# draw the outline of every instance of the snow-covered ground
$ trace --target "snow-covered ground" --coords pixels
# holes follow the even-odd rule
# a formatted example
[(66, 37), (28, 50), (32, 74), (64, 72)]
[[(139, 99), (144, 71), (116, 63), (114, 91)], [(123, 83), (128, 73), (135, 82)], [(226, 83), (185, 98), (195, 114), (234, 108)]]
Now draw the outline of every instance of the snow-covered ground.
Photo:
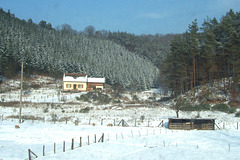
[[(20, 129), (14, 128), (17, 123), (19, 104), (19, 81), (10, 80), (6, 81), (1, 85), (0, 102), (0, 160), (20, 160), (28, 158), (28, 148), (38, 156), (38, 159), (47, 160), (51, 159), (56, 160), (77, 159), (90, 160), (94, 159), (103, 160), (123, 160), (127, 159), (136, 160), (155, 160), (162, 159), (166, 160), (183, 159), (239, 159), (240, 155), (238, 149), (240, 146), (239, 137), (240, 139), (240, 118), (232, 114), (215, 111), (183, 112), (179, 111), (180, 118), (214, 118), (217, 126), (215, 131), (200, 131), (194, 130), (190, 131), (170, 130), (166, 129), (168, 118), (176, 118), (176, 112), (172, 107), (172, 103), (159, 103), (153, 100), (159, 100), (163, 95), (159, 94), (160, 90), (154, 90), (138, 93), (124, 93), (120, 103), (112, 103), (105, 105), (101, 105), (94, 103), (89, 103), (76, 100), (76, 97), (86, 93), (67, 93), (61, 92), (61, 83), (51, 78), (42, 76), (35, 76), (28, 85), (34, 87), (24, 91), (22, 113), (24, 123), (20, 124)], [(118, 125), (123, 118), (130, 127), (119, 127), (119, 126), (107, 127), (108, 124)], [(94, 134), (97, 140), (102, 136), (104, 132), (104, 143), (94, 143)], [(66, 141), (66, 152), (63, 153), (63, 141)], [(71, 150), (71, 144), (73, 138), (74, 140), (74, 150)], [(82, 139), (83, 147), (79, 147), (80, 136)], [(43, 145), (45, 145), (45, 152), (46, 156), (43, 156)], [(56, 153), (52, 150), (56, 142)], [(133, 96), (137, 97), (138, 101), (133, 101)], [(163, 127), (159, 126), (163, 119)], [(88, 145), (88, 135), (90, 140), (90, 145)], [(74, 125), (77, 120), (78, 125)]]
[[(57, 124), (27, 121), (19, 125), (20, 129), (15, 129), (15, 125), (18, 121), (0, 121), (0, 160), (20, 160), (28, 158), (28, 148), (37, 155), (39, 160), (57, 160), (76, 159), (91, 160), (95, 159), (102, 160), (159, 160), (173, 160), (175, 159), (180, 160), (193, 159), (191, 160), (214, 159), (223, 160), (227, 159), (236, 160), (240, 158), (239, 146), (240, 148), (240, 130), (233, 128), (226, 130), (204, 131), (194, 130), (190, 131), (174, 130), (170, 130), (165, 128), (151, 127), (115, 127), (84, 125), (80, 125), (76, 126), (72, 124), (56, 123)], [(95, 133), (98, 141), (101, 136), (104, 132), (104, 143), (95, 143), (94, 137)], [(63, 153), (63, 140), (66, 144), (66, 151)], [(74, 140), (74, 150), (71, 150), (71, 144), (73, 138)], [(82, 137), (82, 148), (79, 147), (80, 137)], [(45, 156), (43, 156), (43, 145), (45, 145)], [(56, 143), (56, 152), (54, 155), (54, 143)], [(90, 140), (90, 145), (88, 145), (88, 135)], [(34, 158), (33, 153), (31, 158)]]

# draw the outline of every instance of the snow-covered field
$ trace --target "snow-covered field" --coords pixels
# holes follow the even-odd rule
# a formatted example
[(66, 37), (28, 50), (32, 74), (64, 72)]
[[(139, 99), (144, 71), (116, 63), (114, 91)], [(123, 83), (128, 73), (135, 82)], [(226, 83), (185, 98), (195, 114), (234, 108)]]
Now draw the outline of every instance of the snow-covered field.
[[(230, 159), (240, 159), (240, 154), (239, 150), (240, 144), (240, 118), (232, 114), (215, 111), (184, 112), (179, 111), (180, 118), (214, 118), (217, 126), (215, 131), (203, 131), (193, 130), (189, 131), (173, 130), (166, 129), (168, 118), (176, 118), (176, 112), (172, 107), (172, 103), (159, 103), (155, 101), (149, 101), (150, 97), (159, 100), (162, 95), (158, 93), (159, 90), (136, 93), (126, 93), (119, 104), (112, 103), (105, 105), (99, 105), (95, 103), (89, 103), (76, 100), (76, 97), (86, 93), (65, 93), (61, 92), (61, 83), (57, 82), (52, 78), (40, 76), (33, 80), (28, 86), (41, 86), (40, 88), (30, 89), (24, 93), (23, 98), (24, 105), (22, 108), (22, 115), (24, 120), (19, 129), (14, 128), (17, 123), (19, 104), (19, 82), (11, 80), (5, 81), (1, 86), (4, 92), (0, 93), (0, 160), (19, 160), (28, 159), (28, 149), (35, 153), (40, 160), (66, 160), (70, 159), (93, 160), (158, 160), (187, 160), (191, 159), (195, 160)], [(120, 127), (118, 126), (108, 127), (107, 124), (118, 124), (123, 118), (131, 127)], [(95, 143), (95, 133), (98, 141), (104, 132), (104, 143)], [(134, 94), (140, 100), (136, 103), (131, 103)], [(63, 152), (63, 141), (65, 141), (66, 147), (66, 152)], [(74, 150), (71, 150), (72, 139), (74, 139)], [(164, 127), (158, 127), (162, 120), (164, 121)], [(43, 156), (43, 144), (45, 147), (45, 152), (46, 156)], [(78, 147), (82, 136), (82, 147)], [(54, 153), (54, 142), (56, 145), (56, 153)], [(86, 112), (81, 112), (86, 108), (90, 109)], [(88, 146), (88, 135), (90, 144)], [(77, 121), (78, 125), (73, 124)]]
[[(210, 160), (214, 159), (223, 160), (227, 159), (236, 160), (240, 158), (239, 146), (240, 148), (240, 130), (232, 128), (227, 130), (203, 131), (194, 130), (190, 131), (170, 130), (165, 128), (149, 127), (115, 127), (83, 125), (76, 126), (72, 124), (56, 123), (57, 124), (27, 121), (21, 124), (19, 129), (15, 129), (15, 125), (18, 121), (0, 121), (0, 160), (20, 160), (28, 158), (28, 148), (37, 155), (39, 160), (63, 160), (72, 159), (91, 160), (95, 159), (102, 160), (124, 160), (128, 159), (135, 160), (170, 160), (203, 159)], [(95, 133), (98, 141), (101, 136), (104, 132), (104, 143), (94, 143), (94, 135)], [(63, 141), (66, 141), (66, 151), (63, 153)], [(71, 150), (71, 144), (73, 138), (74, 140), (74, 150)], [(80, 137), (82, 137), (82, 148), (79, 147)], [(45, 152), (46, 156), (42, 156), (43, 152), (43, 145), (45, 145)], [(54, 155), (54, 143), (56, 143), (56, 152)], [(90, 145), (86, 144), (88, 143), (88, 135), (90, 140)]]

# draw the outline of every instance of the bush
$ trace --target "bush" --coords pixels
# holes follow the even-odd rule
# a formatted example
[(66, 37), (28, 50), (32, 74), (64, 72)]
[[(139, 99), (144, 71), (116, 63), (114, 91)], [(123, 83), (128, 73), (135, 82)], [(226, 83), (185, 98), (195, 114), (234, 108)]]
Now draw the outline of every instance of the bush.
[(139, 97), (138, 99), (137, 95), (134, 95), (132, 99), (134, 101), (139, 101)]
[(44, 107), (43, 113), (48, 113), (49, 111), (48, 107), (46, 107), (45, 109)]
[(89, 97), (85, 94), (83, 95), (81, 95), (80, 98), (78, 96), (76, 99), (81, 101), (88, 102), (89, 102)]
[(89, 93), (80, 96), (80, 98), (78, 97), (75, 99), (86, 102), (90, 102), (92, 99), (92, 101), (96, 101), (100, 103), (101, 104), (108, 104), (110, 103), (112, 99), (106, 94), (102, 94), (101, 92), (87, 92)]
[(240, 111), (235, 114), (236, 117), (240, 117)]
[(205, 111), (210, 110), (210, 105), (208, 104), (204, 104), (194, 105), (194, 106), (189, 103), (183, 103), (180, 108), (181, 111)]
[(198, 111), (206, 111), (210, 110), (210, 107), (212, 107), (208, 104), (200, 104), (195, 106), (197, 112)]
[(111, 99), (108, 95), (104, 94), (99, 94), (97, 100), (100, 104), (109, 104), (111, 101)]
[(180, 108), (181, 111), (195, 111), (196, 109), (194, 108), (196, 107), (188, 103), (186, 103), (180, 106)]
[(89, 113), (90, 109), (89, 107), (86, 107), (82, 109), (78, 112), (83, 113)]
[(174, 98), (172, 97), (163, 97), (159, 100), (157, 101), (162, 102), (166, 102)]
[(233, 107), (229, 107), (228, 105), (224, 104), (217, 104), (213, 106), (212, 109), (214, 111), (218, 111), (228, 113), (233, 113), (237, 110)]
[(115, 100), (112, 102), (116, 104), (117, 103), (121, 103), (121, 101), (119, 100)]

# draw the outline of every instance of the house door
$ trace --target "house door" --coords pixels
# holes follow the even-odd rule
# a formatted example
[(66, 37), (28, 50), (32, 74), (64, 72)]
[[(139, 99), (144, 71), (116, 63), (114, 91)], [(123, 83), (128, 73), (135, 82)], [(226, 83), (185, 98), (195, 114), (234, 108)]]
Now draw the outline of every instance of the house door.
[(74, 87), (74, 91), (75, 90), (77, 89), (77, 85), (75, 83), (73, 87)]

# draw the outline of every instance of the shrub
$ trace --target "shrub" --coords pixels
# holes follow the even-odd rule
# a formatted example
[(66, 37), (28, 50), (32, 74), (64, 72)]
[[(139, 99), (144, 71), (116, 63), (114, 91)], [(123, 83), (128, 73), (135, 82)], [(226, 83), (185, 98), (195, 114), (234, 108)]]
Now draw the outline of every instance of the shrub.
[(227, 113), (233, 113), (237, 110), (233, 107), (229, 107), (228, 105), (224, 104), (217, 104), (213, 106), (212, 109), (212, 110), (217, 111), (219, 111)]
[(163, 97), (159, 100), (157, 101), (161, 102), (165, 102), (170, 100), (174, 98), (172, 97)]
[(83, 113), (89, 113), (90, 109), (89, 107), (86, 107), (82, 109), (78, 112)]
[(141, 122), (143, 122), (145, 118), (145, 116), (143, 114), (140, 118)]
[(240, 111), (235, 114), (236, 117), (240, 117)]
[(183, 111), (205, 111), (210, 110), (210, 105), (209, 104), (205, 104), (193, 105), (189, 104), (191, 103), (185, 102), (181, 102), (183, 103), (179, 104), (180, 106), (180, 110)]
[(114, 100), (113, 103), (121, 103), (121, 101), (119, 100)]
[(48, 113), (49, 111), (48, 107), (46, 107), (45, 109), (44, 107), (43, 113)]
[(86, 102), (95, 101), (99, 102), (101, 104), (108, 104), (110, 103), (112, 99), (106, 94), (102, 94), (101, 92), (87, 92), (89, 93), (80, 96), (80, 98), (78, 97), (75, 99)]
[(89, 102), (89, 97), (85, 94), (81, 95), (80, 98), (78, 96), (77, 99), (78, 100), (86, 102)]
[(196, 110), (194, 106), (188, 103), (186, 103), (184, 104), (180, 107), (181, 112), (182, 111), (195, 111)]
[(111, 99), (108, 95), (104, 94), (99, 94), (97, 99), (100, 104), (109, 104), (111, 101)]
[(134, 101), (139, 101), (139, 97), (138, 99), (137, 95), (134, 95), (132, 99)]
[(195, 106), (196, 111), (206, 111), (210, 110), (210, 107), (212, 107), (208, 104), (200, 104)]
[(51, 114), (52, 121), (55, 123), (58, 119), (58, 118), (57, 114), (53, 114), (55, 113)]

